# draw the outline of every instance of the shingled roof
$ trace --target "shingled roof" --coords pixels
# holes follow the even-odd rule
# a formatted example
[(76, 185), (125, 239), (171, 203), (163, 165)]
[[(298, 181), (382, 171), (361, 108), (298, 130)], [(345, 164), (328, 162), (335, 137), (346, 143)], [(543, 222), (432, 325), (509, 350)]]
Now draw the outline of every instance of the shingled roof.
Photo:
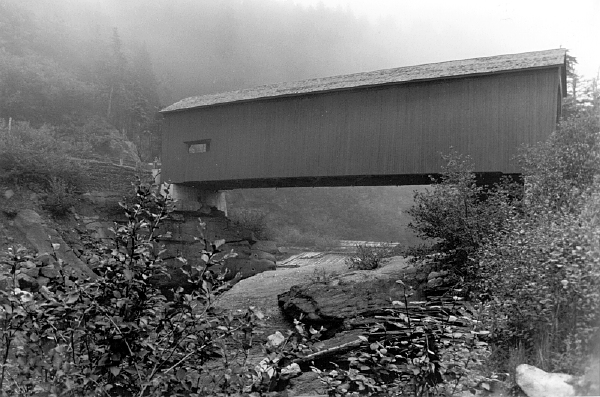
[(482, 75), (503, 72), (565, 65), (566, 49), (553, 49), (551, 50), (503, 55), (395, 68), (375, 71), (290, 82), (286, 82), (221, 93), (191, 97), (181, 100), (162, 110), (164, 113), (216, 105), (286, 96), (291, 96), (382, 85), (403, 83), (435, 79), (465, 77), (472, 75)]

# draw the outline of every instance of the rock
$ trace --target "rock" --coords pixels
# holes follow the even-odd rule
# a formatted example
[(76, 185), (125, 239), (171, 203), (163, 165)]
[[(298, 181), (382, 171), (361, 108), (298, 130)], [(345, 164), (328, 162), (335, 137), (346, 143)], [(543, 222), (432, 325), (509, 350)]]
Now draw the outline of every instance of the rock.
[[(108, 229), (114, 225), (105, 222), (101, 222), (95, 219), (84, 217), (83, 220), (86, 230), (91, 232), (93, 238), (101, 240), (110, 240), (110, 237), (112, 237), (112, 233)], [(98, 218), (97, 216), (93, 218)]]
[(548, 373), (534, 366), (523, 364), (516, 367), (516, 382), (528, 397), (568, 397), (575, 396), (575, 391), (573, 386), (567, 382), (572, 382), (576, 379), (571, 375), (560, 373)]
[(286, 339), (280, 331), (277, 331), (277, 332), (267, 337), (267, 341), (266, 346), (269, 348), (276, 348), (282, 344)]
[(31, 209), (25, 209), (18, 212), (14, 220), (14, 225), (22, 232), (29, 243), (41, 254), (46, 253), (55, 252), (58, 257), (64, 261), (65, 265), (65, 270), (79, 276), (94, 278), (97, 277), (90, 268), (81, 261), (69, 248), (67, 244), (55, 230), (47, 226), (39, 214)]
[(395, 278), (336, 285), (318, 284), (299, 285), (293, 286), (288, 292), (278, 295), (278, 302), (282, 311), (290, 318), (299, 318), (303, 315), (310, 323), (321, 324), (342, 324), (345, 320), (361, 316), (372, 316), (385, 313), (385, 310), (393, 307), (391, 302), (396, 300), (400, 301), (404, 300), (404, 287), (396, 282)]
[(300, 396), (309, 397), (307, 396), (313, 397), (328, 396), (325, 392), (323, 383), (319, 380), (318, 376), (315, 372), (309, 371), (308, 372), (304, 372), (299, 376), (291, 380), (289, 387), (294, 393), (293, 395), (297, 397), (302, 397)]
[(575, 385), (576, 387), (577, 394), (590, 396), (593, 395), (600, 395), (600, 358), (596, 357), (590, 359), (584, 374), (581, 378), (578, 385)]
[(202, 206), (201, 207), (201, 203), (195, 200), (177, 200), (174, 205), (174, 207), (176, 211), (187, 212), (195, 212), (200, 210)]
[(26, 290), (33, 291), (37, 291), (39, 284), (37, 280), (35, 278), (24, 273), (20, 273), (16, 275), (16, 279), (20, 288)]
[(275, 242), (271, 241), (258, 241), (251, 245), (252, 250), (264, 251), (265, 252), (275, 255), (281, 254)]
[(102, 191), (104, 192), (97, 191), (88, 192), (83, 194), (84, 197), (95, 205), (103, 207), (118, 206), (118, 202), (122, 200), (122, 195), (117, 192), (110, 192)]
[(4, 195), (7, 200), (11, 199), (14, 195), (14, 191), (10, 189), (9, 189), (5, 191)]
[(429, 280), (430, 280), (438, 278), (442, 278), (448, 274), (448, 273), (449, 272), (445, 271), (435, 272), (435, 271), (430, 273), (429, 274), (427, 278)]
[(25, 261), (20, 264), (20, 267), (26, 269), (31, 269), (36, 268), (36, 264), (34, 262), (30, 261)]
[(427, 282), (427, 287), (430, 288), (436, 288), (442, 286), (444, 283), (444, 279), (440, 278), (432, 278), (434, 279), (429, 279)]
[(56, 262), (52, 256), (50, 254), (46, 253), (41, 253), (43, 254), (38, 255), (36, 259), (43, 265), (41, 266), (45, 266), (53, 264)]
[[(268, 270), (275, 270), (276, 266), (273, 262), (266, 260), (259, 260), (239, 258), (228, 258), (223, 265), (218, 265), (228, 270), (228, 271), (232, 278), (239, 273), (242, 279), (250, 277)], [(217, 269), (217, 266), (213, 267)]]
[(96, 267), (100, 264), (100, 259), (97, 254), (93, 254), (88, 260), (88, 264), (91, 268), (95, 268)]
[(249, 257), (253, 259), (265, 259), (271, 261), (275, 263), (276, 259), (274, 255), (270, 253), (263, 251), (252, 249), (250, 252)]
[(41, 275), (48, 278), (56, 278), (60, 275), (58, 270), (52, 266), (47, 266), (39, 269)]
[(247, 243), (248, 242), (243, 242), (247, 244), (229, 243), (225, 244), (219, 247), (220, 252), (219, 252), (212, 257), (212, 260), (216, 262), (222, 260), (225, 256), (230, 255), (233, 253), (236, 254), (235, 258), (242, 258), (247, 259), (251, 258), (251, 251)]
[(29, 276), (29, 277), (36, 278), (38, 277), (40, 272), (39, 268), (38, 268), (32, 267), (34, 268), (21, 268), (20, 271), (21, 274), (25, 274)]
[(242, 240), (248, 241), (251, 244), (253, 244), (257, 242), (258, 240), (253, 232), (249, 230), (245, 229), (243, 231), (242, 229), (241, 236)]

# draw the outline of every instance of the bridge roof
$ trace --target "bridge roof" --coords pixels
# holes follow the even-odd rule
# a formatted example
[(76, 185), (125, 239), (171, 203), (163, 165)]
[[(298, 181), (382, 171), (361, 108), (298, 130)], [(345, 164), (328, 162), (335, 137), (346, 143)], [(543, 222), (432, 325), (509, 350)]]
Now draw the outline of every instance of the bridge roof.
[(179, 101), (163, 109), (164, 113), (187, 110), (195, 108), (264, 99), (351, 89), (355, 88), (451, 78), (467, 77), (473, 75), (482, 75), (530, 69), (536, 69), (555, 66), (565, 66), (566, 49), (553, 49), (549, 50), (443, 62), (344, 75), (265, 85), (235, 91), (191, 97)]

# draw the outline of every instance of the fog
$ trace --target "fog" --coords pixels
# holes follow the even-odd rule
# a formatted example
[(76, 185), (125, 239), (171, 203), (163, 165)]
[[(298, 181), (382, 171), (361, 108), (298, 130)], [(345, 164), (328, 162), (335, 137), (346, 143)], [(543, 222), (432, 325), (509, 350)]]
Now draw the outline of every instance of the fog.
[(305, 7), (288, 2), (261, 0), (176, 1), (156, 0), (51, 1), (27, 0), (20, 3), (41, 18), (70, 31), (76, 31), (80, 41), (108, 40), (116, 27), (127, 51), (145, 44), (151, 56), (155, 73), (161, 83), (160, 94), (162, 104), (167, 105), (183, 97), (239, 89), (255, 85), (357, 72), (398, 66), (398, 52), (401, 39), (399, 27), (389, 20), (374, 24), (365, 17), (359, 18), (348, 10), (319, 7)]

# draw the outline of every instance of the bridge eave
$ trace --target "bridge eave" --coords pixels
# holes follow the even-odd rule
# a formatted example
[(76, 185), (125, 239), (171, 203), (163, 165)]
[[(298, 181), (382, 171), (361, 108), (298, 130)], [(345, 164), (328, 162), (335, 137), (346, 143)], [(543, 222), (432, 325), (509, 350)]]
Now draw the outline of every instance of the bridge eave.
[[(332, 187), (355, 186), (390, 186), (413, 185), (425, 185), (435, 183), (441, 180), (441, 174), (411, 174), (377, 175), (335, 176), (295, 177), (244, 179), (237, 179), (217, 181), (190, 181), (182, 183), (180, 185), (191, 186), (206, 190), (226, 190), (256, 188), (276, 188), (299, 187)], [(517, 173), (506, 174), (501, 172), (476, 172), (476, 180), (479, 185), (491, 185), (499, 181), (504, 176), (517, 180), (521, 180), (521, 175)]]

